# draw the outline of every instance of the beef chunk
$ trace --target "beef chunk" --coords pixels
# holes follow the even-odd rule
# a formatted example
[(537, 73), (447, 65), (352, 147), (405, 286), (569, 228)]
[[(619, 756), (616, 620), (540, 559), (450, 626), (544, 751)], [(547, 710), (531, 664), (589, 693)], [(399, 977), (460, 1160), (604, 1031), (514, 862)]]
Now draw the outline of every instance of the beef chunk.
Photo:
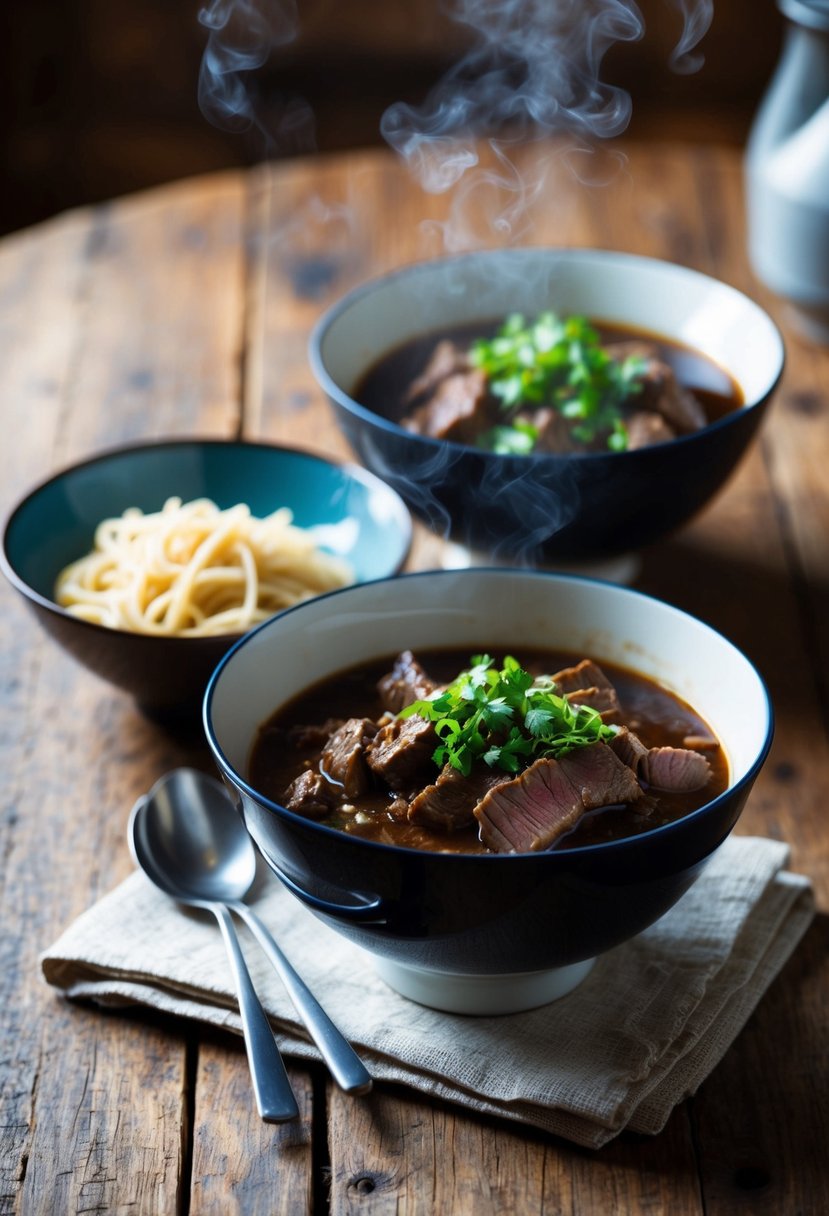
[(687, 433), (695, 431), (705, 426), (707, 421), (703, 408), (695, 396), (679, 384), (671, 368), (666, 364), (655, 360), (649, 367), (644, 378), (642, 391), (639, 401), (643, 409), (651, 409), (660, 414), (673, 429), (680, 433)]
[(283, 806), (312, 820), (324, 819), (338, 803), (341, 790), (334, 786), (318, 771), (309, 769), (299, 775), (290, 785), (286, 791), (283, 800)]
[(491, 424), (492, 406), (488, 395), (486, 375), (481, 369), (473, 370), (452, 374), (439, 383), (431, 397), (415, 409), (403, 423), (406, 429), (434, 438), (463, 443), (474, 443), (481, 431)]
[(518, 415), (518, 419), (525, 419), (538, 431), (534, 451), (541, 452), (569, 453), (583, 449), (583, 445), (578, 444), (573, 438), (570, 424), (558, 410), (548, 407), (536, 410), (530, 416), (523, 413)]
[(366, 747), (378, 731), (377, 724), (366, 718), (353, 718), (347, 720), (330, 738), (321, 755), (320, 767), (329, 780), (341, 786), (344, 796), (348, 798), (357, 797), (369, 788), (370, 779), (365, 757)]
[(671, 366), (659, 358), (656, 348), (650, 343), (633, 341), (609, 344), (606, 349), (615, 360), (622, 360), (632, 355), (644, 359), (644, 373), (636, 379), (641, 387), (634, 400), (638, 409), (661, 415), (675, 432), (685, 433), (697, 430), (706, 425), (707, 421), (703, 408), (695, 396), (679, 384)]
[(628, 437), (627, 450), (636, 450), (672, 440), (676, 437), (676, 433), (661, 414), (645, 410), (639, 410), (626, 420)]
[(620, 706), (618, 696), (614, 687), (600, 667), (591, 660), (584, 660), (578, 664), (555, 673), (552, 678), (559, 692), (575, 705), (585, 705), (595, 709), (605, 721), (614, 721), (620, 716)]
[(505, 772), (494, 770), (482, 763), (474, 766), (469, 775), (465, 776), (447, 763), (434, 783), (428, 786), (413, 798), (409, 806), (408, 817), (409, 821), (443, 832), (452, 832), (474, 825), (477, 804), (490, 789), (504, 782), (509, 782), (509, 776)]
[(404, 397), (406, 407), (433, 393), (441, 382), (452, 375), (468, 371), (470, 366), (467, 352), (447, 338), (437, 343), (423, 371), (410, 385)]
[(378, 684), (378, 690), (384, 709), (395, 714), (415, 701), (428, 698), (438, 687), (428, 676), (411, 651), (407, 650), (399, 654), (390, 673), (382, 678)]
[(366, 758), (370, 769), (391, 789), (398, 791), (411, 789), (418, 783), (422, 785), (434, 772), (432, 756), (438, 741), (433, 724), (417, 715), (402, 719), (396, 718), (380, 729), (367, 749)]
[(537, 851), (548, 848), (562, 835), (574, 827), (586, 810), (621, 803), (632, 803), (642, 797), (642, 791), (632, 771), (604, 743), (596, 743), (575, 750), (558, 761), (546, 758), (541, 758), (517, 777), (501, 784), (487, 793), (475, 809), (483, 843), (496, 852), (516, 852)]
[(637, 735), (626, 726), (621, 726), (614, 738), (608, 741), (608, 745), (623, 762), (637, 774), (640, 759), (648, 754), (648, 748), (641, 741)]
[(708, 760), (699, 752), (684, 748), (661, 747), (649, 749), (648, 754), (639, 761), (639, 772), (642, 779), (655, 788), (669, 792), (689, 792), (702, 788), (710, 778), (711, 770)]

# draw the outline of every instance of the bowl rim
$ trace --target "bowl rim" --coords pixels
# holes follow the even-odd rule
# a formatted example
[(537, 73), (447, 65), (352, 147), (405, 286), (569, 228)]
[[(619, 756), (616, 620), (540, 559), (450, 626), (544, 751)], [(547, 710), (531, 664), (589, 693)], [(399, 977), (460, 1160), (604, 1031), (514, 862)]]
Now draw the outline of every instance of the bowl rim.
[[(202, 702), (202, 720), (204, 732), (215, 763), (230, 783), (269, 812), (332, 839), (346, 835), (350, 842), (372, 850), (410, 856), (426, 855), (440, 864), (490, 864), (512, 859), (581, 858), (629, 849), (642, 840), (665, 839), (693, 821), (714, 814), (726, 799), (731, 799), (754, 780), (767, 759), (773, 739), (775, 726), (773, 704), (765, 681), (754, 662), (728, 637), (700, 618), (666, 601), (635, 588), (612, 583), (589, 575), (567, 574), (547, 570), (527, 569), (519, 573), (547, 581), (580, 583), (614, 590), (654, 603), (671, 614), (688, 619), (737, 651), (756, 677), (764, 699), (765, 727), (763, 743), (755, 759), (741, 778), (702, 806), (674, 821), (631, 836), (562, 850), (500, 854), (443, 853), (349, 836), (341, 830), (310, 820), (267, 798), (254, 788), (228, 759), (219, 743), (212, 721), (213, 700), (222, 674), (234, 660), (236, 654), (259, 633), (276, 625), (276, 617), (262, 622), (236, 641), (217, 663), (206, 686)], [(371, 580), (358, 586), (362, 589), (427, 577), (454, 578), (486, 574), (504, 578), (513, 576), (515, 571), (505, 567), (475, 566), (462, 571), (442, 569), (414, 571), (388, 578)], [(358, 588), (351, 586), (327, 592), (314, 599), (315, 603), (347, 594)], [(279, 614), (279, 618), (301, 610), (306, 605), (298, 604)]]
[[(414, 261), (377, 276), (352, 288), (323, 312), (313, 327), (308, 342), (308, 355), (312, 373), (323, 391), (351, 415), (397, 438), (404, 437), (436, 451), (448, 451), (458, 454), (471, 452), (481, 460), (506, 460), (526, 461), (538, 464), (554, 460), (580, 463), (623, 458), (648, 459), (647, 454), (698, 442), (700, 438), (733, 427), (741, 418), (762, 408), (774, 394), (783, 376), (786, 360), (786, 348), (780, 328), (769, 313), (746, 292), (706, 272), (665, 259), (598, 247), (517, 246), (470, 251)], [(594, 258), (618, 264), (629, 263), (661, 272), (670, 271), (683, 278), (706, 281), (742, 299), (765, 317), (777, 339), (779, 350), (779, 363), (774, 377), (763, 394), (751, 403), (745, 403), (696, 431), (631, 451), (617, 452), (609, 451), (561, 453), (502, 454), (454, 441), (416, 434), (362, 405), (338, 385), (329, 372), (322, 356), (322, 344), (330, 328), (348, 308), (383, 285), (413, 274), (427, 273), (439, 265), (499, 257), (525, 255), (529, 257), (553, 257), (575, 262)]]
[(296, 446), (242, 438), (228, 439), (212, 436), (180, 436), (139, 441), (105, 448), (63, 467), (30, 487), (5, 511), (0, 528), (0, 569), (12, 586), (31, 603), (55, 616), (95, 634), (168, 646), (187, 644), (192, 649), (225, 646), (244, 637), (244, 633), (224, 633), (192, 637), (150, 634), (102, 625), (76, 616), (53, 600), (34, 589), (18, 572), (7, 552), (7, 538), (16, 518), (36, 496), (62, 480), (87, 468), (144, 452), (183, 448), (217, 448), (264, 451), (303, 459), (312, 464), (323, 465), (340, 472), (374, 492), (383, 494), (396, 507), (401, 531), (401, 554), (392, 577), (401, 571), (410, 553), (413, 541), (413, 523), (411, 513), (398, 493), (374, 473), (351, 460), (327, 456)]

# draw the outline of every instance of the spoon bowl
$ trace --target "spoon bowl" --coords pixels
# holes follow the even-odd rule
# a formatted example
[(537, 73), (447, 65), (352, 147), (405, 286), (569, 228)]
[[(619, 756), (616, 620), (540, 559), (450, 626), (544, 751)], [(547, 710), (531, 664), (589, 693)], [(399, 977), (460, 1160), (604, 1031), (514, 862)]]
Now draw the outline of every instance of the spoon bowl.
[(145, 801), (145, 809), (135, 818), (133, 838), (140, 855), (139, 864), (167, 894), (183, 902), (231, 902), (243, 899), (253, 883), (256, 871), (256, 857), (252, 841), (222, 786), (197, 770), (179, 768), (168, 774), (155, 785)]
[(364, 1094), (372, 1088), (372, 1079), (359, 1057), (319, 1004), (259, 918), (243, 900), (256, 876), (256, 852), (250, 836), (222, 783), (196, 770), (178, 767), (160, 779), (134, 809), (130, 822), (129, 839), (135, 861), (158, 887), (174, 899), (188, 905), (223, 912), (234, 931), (228, 908), (245, 922), (277, 971), (298, 1013), (340, 1087), (350, 1093)]
[(277, 1122), (298, 1118), (299, 1111), (282, 1058), (266, 1015), (253, 986), (228, 907), (221, 900), (221, 871), (209, 859), (220, 855), (211, 843), (194, 853), (197, 878), (191, 887), (187, 878), (181, 879), (179, 864), (186, 852), (178, 853), (178, 847), (192, 843), (183, 829), (185, 818), (175, 813), (178, 804), (163, 796), (158, 799), (154, 795), (164, 792), (154, 789), (148, 796), (137, 801), (130, 817), (128, 838), (135, 861), (149, 879), (166, 894), (180, 903), (209, 910), (217, 918), (234, 976), (244, 1037), (258, 1111), (264, 1121)]

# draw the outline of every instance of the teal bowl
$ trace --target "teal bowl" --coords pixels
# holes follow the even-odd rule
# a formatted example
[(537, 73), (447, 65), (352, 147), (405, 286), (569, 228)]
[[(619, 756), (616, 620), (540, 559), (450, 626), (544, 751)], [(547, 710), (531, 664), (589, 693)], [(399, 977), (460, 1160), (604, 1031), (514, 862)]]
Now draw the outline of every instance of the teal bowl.
[(212, 499), (221, 509), (246, 502), (255, 516), (263, 516), (284, 505), (292, 510), (296, 526), (316, 529), (320, 545), (350, 562), (358, 583), (395, 575), (403, 566), (411, 544), (412, 520), (400, 497), (376, 476), (354, 465), (337, 463), (300, 450), (261, 443), (184, 439), (149, 443), (103, 452), (64, 470), (30, 491), (9, 513), (3, 527), (0, 567), (48, 632), (66, 651), (96, 674), (129, 693), (151, 717), (198, 717), (202, 695), (214, 667), (239, 636), (230, 634), (212, 637), (157, 637), (101, 626), (78, 619), (53, 601), (54, 584), (60, 569), (92, 548), (96, 525), (132, 506), (147, 512), (159, 510), (168, 497)]

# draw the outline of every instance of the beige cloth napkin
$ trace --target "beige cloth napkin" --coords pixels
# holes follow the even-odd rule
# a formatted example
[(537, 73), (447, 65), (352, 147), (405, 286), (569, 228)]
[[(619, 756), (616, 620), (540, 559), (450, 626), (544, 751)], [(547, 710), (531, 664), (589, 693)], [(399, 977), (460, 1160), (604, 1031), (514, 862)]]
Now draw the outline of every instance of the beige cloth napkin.
[[(487, 1114), (527, 1123), (593, 1148), (601, 1146), (625, 1128), (646, 1133), (660, 1132), (675, 1105), (696, 1090), (724, 1054), (806, 930), (814, 909), (809, 880), (785, 870), (789, 850), (781, 842), (733, 836), (723, 846), (694, 886), (655, 926), (600, 958), (586, 980), (570, 995), (540, 1009), (516, 1015), (479, 1018), (437, 1013), (398, 996), (376, 976), (368, 956), (317, 920), (269, 875), (251, 902), (334, 1020), (358, 1049), (377, 1080), (392, 1081)], [(45, 978), (67, 995), (110, 1005), (138, 1004), (241, 1031), (228, 964), (215, 920), (183, 912), (137, 872), (81, 916), (41, 958)], [(286, 1053), (301, 1058), (319, 1058), (268, 962), (245, 928), (240, 931), (253, 978)]]

